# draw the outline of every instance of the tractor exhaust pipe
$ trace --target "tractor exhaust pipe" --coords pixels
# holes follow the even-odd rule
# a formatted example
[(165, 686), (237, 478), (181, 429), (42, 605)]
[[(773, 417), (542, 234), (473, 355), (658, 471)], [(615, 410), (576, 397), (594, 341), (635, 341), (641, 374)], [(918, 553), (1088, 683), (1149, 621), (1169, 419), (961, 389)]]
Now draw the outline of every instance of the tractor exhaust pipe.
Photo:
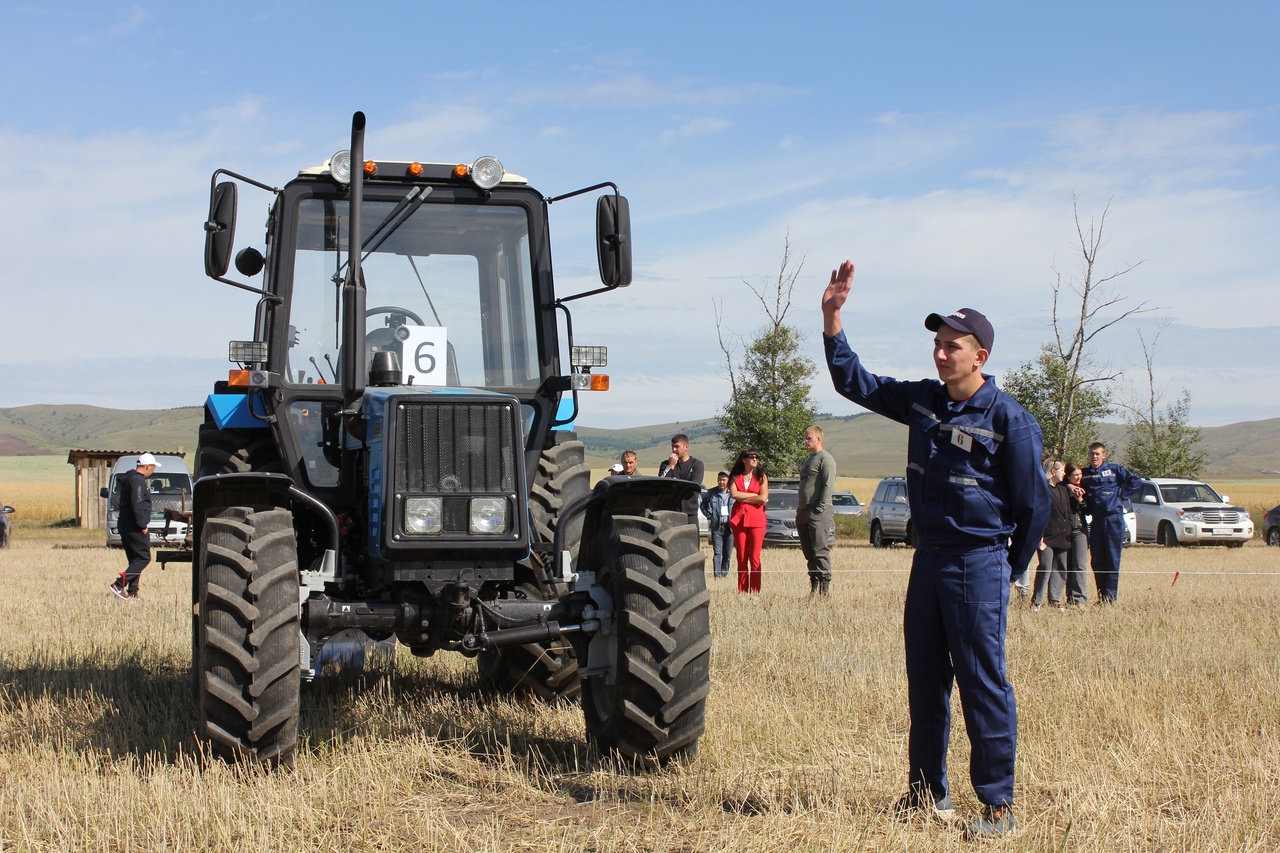
[(361, 268), (362, 245), (363, 157), (363, 145), (366, 120), (362, 111), (353, 114), (351, 140), (351, 178), (349, 198), (350, 204), (347, 273), (343, 288), (343, 345), (342, 374), (344, 412), (348, 432), (358, 438), (364, 438), (364, 423), (360, 417), (358, 404), (362, 399), (365, 388), (366, 362), (363, 331), (366, 306), (366, 291)]

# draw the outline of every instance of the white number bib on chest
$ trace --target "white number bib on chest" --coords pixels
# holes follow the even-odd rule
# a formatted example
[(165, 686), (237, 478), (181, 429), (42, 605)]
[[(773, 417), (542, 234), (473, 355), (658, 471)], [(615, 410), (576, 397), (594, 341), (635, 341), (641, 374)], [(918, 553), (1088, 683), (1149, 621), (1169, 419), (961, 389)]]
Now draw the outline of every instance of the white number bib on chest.
[(971, 451), (973, 444), (973, 437), (958, 428), (951, 430), (952, 436), (951, 440), (952, 444), (967, 452)]

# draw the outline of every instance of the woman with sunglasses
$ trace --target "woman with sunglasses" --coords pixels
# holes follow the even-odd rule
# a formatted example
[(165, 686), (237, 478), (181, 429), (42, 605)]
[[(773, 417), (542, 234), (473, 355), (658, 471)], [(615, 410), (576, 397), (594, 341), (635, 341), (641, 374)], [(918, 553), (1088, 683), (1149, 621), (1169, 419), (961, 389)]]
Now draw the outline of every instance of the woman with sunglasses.
[(730, 517), (730, 524), (738, 557), (738, 592), (743, 593), (759, 593), (761, 585), (761, 553), (766, 525), (765, 507), (768, 500), (768, 478), (759, 462), (758, 452), (748, 447), (739, 456), (730, 473), (730, 495), (734, 502)]

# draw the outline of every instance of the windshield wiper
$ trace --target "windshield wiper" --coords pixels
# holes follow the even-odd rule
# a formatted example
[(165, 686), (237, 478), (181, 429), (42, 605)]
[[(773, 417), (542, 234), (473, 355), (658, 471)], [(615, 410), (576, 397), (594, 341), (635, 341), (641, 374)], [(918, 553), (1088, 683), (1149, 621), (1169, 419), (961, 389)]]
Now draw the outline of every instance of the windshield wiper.
[[(366, 250), (362, 256), (362, 263), (366, 260), (410, 217), (432, 192), (432, 187), (415, 187), (405, 196), (404, 196), (370, 234), (365, 245)], [(349, 264), (349, 258), (334, 274), (333, 281), (338, 284), (345, 274), (345, 269)]]

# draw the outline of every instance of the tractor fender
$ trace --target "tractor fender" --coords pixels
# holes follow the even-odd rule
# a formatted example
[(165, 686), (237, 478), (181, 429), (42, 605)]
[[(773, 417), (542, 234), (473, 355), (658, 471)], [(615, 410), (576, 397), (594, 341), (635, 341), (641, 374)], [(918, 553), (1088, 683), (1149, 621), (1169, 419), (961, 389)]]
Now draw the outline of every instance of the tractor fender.
[(240, 472), (207, 475), (196, 480), (193, 491), (193, 506), (200, 509), (193, 520), (197, 527), (195, 532), (198, 542), (204, 508), (227, 506), (272, 506), (280, 509), (301, 510), (315, 514), (324, 526), (328, 538), (327, 547), (336, 553), (340, 545), (338, 520), (332, 509), (314, 497), (296, 488), (287, 474), (263, 472)]
[(642, 514), (644, 510), (661, 511), (683, 511), (682, 502), (692, 493), (700, 493), (701, 484), (677, 479), (647, 476), (625, 477), (613, 476), (601, 480), (588, 495), (576, 501), (563, 511), (556, 530), (554, 549), (558, 566), (563, 548), (561, 529), (565, 529), (565, 520), (579, 513), (584, 514), (581, 542), (587, 543), (592, 541), (601, 524), (601, 519), (618, 514)]

